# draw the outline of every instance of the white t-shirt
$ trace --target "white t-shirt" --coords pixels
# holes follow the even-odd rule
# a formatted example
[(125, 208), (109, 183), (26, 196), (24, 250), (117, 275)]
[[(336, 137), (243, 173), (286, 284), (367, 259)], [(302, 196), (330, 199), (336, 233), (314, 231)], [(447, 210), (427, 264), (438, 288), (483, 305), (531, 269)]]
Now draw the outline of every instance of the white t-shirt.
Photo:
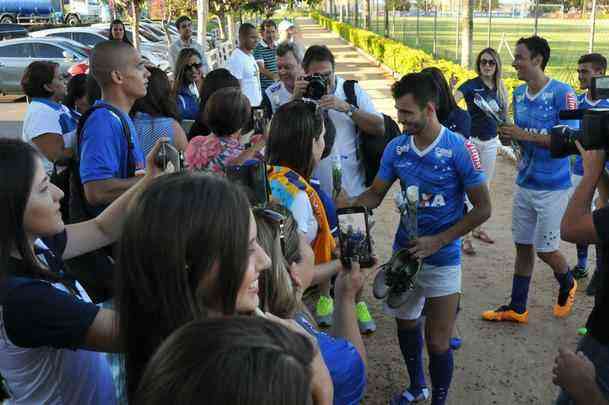
[(307, 195), (304, 191), (299, 191), (296, 195), (289, 209), (298, 225), (298, 229), (306, 238), (309, 243), (312, 243), (315, 239), (317, 235), (319, 227), (309, 199)]
[[(76, 131), (76, 122), (71, 116), (69, 109), (63, 105), (44, 100), (33, 99), (28, 106), (25, 116), (23, 125), (22, 136), (23, 141), (27, 142), (32, 144), (32, 140), (44, 134), (49, 133), (59, 134), (63, 137), (65, 148), (74, 147)], [(42, 159), (44, 168), (47, 174), (53, 173), (53, 163), (43, 156)]]
[(247, 54), (237, 47), (231, 55), (226, 67), (231, 73), (236, 78), (240, 81), (242, 91), (248, 98), (252, 107), (259, 107), (262, 101), (262, 93), (259, 72), (259, 68), (254, 57), (251, 53)]
[[(342, 186), (350, 197), (359, 196), (365, 189), (365, 175), (363, 165), (358, 159), (359, 136), (356, 125), (347, 114), (333, 110), (329, 110), (329, 116), (336, 128), (336, 137), (330, 156), (322, 160), (314, 171), (313, 176), (319, 179), (321, 187), (328, 195), (332, 195), (332, 163), (334, 155), (339, 157), (342, 170)], [(377, 112), (372, 101), (365, 91), (357, 84), (355, 84), (355, 93), (359, 109), (365, 112), (376, 114), (382, 119), (382, 114)], [(343, 85), (345, 80), (336, 76), (336, 87), (334, 95), (341, 99), (346, 101)]]
[(269, 100), (272, 109), (273, 115), (279, 107), (291, 101), (293, 95), (287, 89), (282, 81), (277, 81), (266, 89), (265, 93)]

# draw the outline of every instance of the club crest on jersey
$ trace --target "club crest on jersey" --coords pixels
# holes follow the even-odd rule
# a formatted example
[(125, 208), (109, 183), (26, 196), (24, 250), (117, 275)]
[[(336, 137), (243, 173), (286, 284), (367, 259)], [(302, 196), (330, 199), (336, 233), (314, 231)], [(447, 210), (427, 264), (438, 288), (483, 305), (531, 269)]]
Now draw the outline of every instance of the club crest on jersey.
[(427, 193), (421, 193), (419, 204), (419, 208), (437, 208), (445, 206), (446, 204), (443, 194), (437, 194), (435, 195)]
[(568, 110), (573, 110), (577, 109), (577, 99), (574, 93), (567, 93), (566, 96), (566, 105)]
[(475, 170), (481, 170), (482, 168), (481, 162), (480, 158), (479, 153), (476, 147), (471, 141), (467, 140), (463, 143), (468, 151), (471, 160)]
[(437, 158), (444, 158), (442, 157), (448, 158), (452, 158), (453, 153), (452, 150), (439, 147), (436, 147), (434, 151)]

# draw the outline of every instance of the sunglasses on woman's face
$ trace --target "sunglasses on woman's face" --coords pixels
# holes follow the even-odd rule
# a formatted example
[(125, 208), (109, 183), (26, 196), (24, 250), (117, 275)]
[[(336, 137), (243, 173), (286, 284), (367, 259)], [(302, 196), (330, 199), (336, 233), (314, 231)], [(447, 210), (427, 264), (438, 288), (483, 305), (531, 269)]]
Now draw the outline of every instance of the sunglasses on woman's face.
[(192, 64), (186, 65), (185, 68), (186, 70), (190, 70), (193, 69), (198, 70), (203, 66), (202, 63), (194, 63)]
[(496, 65), (496, 62), (494, 60), (490, 59), (481, 59), (480, 61), (480, 65), (484, 66), (485, 65), (491, 66), (491, 67)]
[(256, 210), (256, 213), (262, 216), (266, 220), (279, 228), (279, 234), (281, 251), (283, 256), (285, 257), (285, 235), (284, 228), (286, 217), (282, 214), (278, 212), (268, 208), (261, 208)]

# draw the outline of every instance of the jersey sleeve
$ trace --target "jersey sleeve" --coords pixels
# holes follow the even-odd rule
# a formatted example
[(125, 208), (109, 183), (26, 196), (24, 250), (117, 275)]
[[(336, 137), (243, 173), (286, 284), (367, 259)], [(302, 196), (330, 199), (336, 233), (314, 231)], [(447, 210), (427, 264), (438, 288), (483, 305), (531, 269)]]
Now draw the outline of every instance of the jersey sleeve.
[[(555, 107), (557, 111), (566, 110), (575, 110), (578, 106), (577, 97), (573, 89), (569, 85), (564, 85), (562, 91), (558, 93), (557, 97), (555, 99)], [(559, 120), (558, 123), (562, 125), (566, 125), (570, 127), (575, 129), (579, 128), (579, 120)]]
[(306, 236), (306, 237), (310, 244), (316, 238), (316, 230), (311, 227), (312, 220), (315, 220), (311, 204), (305, 192), (301, 191), (296, 194), (296, 195), (289, 209), (297, 222), (299, 231)]
[(455, 164), (456, 170), (463, 184), (466, 189), (472, 187), (479, 185), (485, 181), (485, 177), (482, 168), (479, 153), (474, 144), (466, 138), (455, 151)]
[(3, 309), (3, 317), (8, 338), (14, 344), (20, 347), (31, 348), (49, 346), (59, 349), (63, 348), (76, 349), (83, 345), (87, 332), (94, 320), (99, 310), (96, 305), (82, 301), (71, 295), (55, 288), (46, 282), (36, 281), (19, 286), (9, 293), (4, 302)]
[(404, 139), (402, 136), (396, 138), (392, 141), (386, 146), (381, 159), (379, 170), (377, 174), (378, 178), (383, 181), (390, 184), (394, 182), (397, 177), (397, 173), (395, 169), (394, 162), (396, 158), (396, 149), (398, 146), (398, 141)]
[(63, 132), (59, 120), (58, 113), (49, 107), (40, 105), (39, 103), (34, 103), (29, 106), (31, 111), (23, 125), (23, 133), (26, 141), (30, 142), (32, 140), (44, 134), (49, 133), (57, 134), (61, 136)]
[(123, 147), (123, 130), (118, 118), (113, 117), (108, 113), (103, 113), (103, 109), (93, 113), (88, 119), (83, 130), (81, 143), (80, 170), (81, 179), (83, 184), (88, 182), (120, 177), (121, 151)]
[(455, 132), (457, 132), (467, 139), (469, 139), (471, 135), (471, 118), (470, 113), (466, 111), (459, 108), (457, 108), (454, 117)]
[(471, 80), (467, 80), (467, 81), (457, 88), (457, 92), (458, 91), (462, 93), (464, 97), (467, 97), (471, 91), (472, 87), (472, 85), (471, 87), (472, 82)]

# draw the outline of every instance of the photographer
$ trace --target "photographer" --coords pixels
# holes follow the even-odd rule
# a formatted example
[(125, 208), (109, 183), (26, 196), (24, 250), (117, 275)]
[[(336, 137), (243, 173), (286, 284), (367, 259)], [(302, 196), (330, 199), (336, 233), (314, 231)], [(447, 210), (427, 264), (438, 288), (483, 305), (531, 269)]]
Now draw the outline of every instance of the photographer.
[[(302, 65), (307, 76), (318, 75), (318, 79), (322, 79), (326, 86), (326, 94), (319, 99), (319, 106), (327, 111), (336, 128), (336, 136), (334, 145), (330, 156), (322, 160), (313, 176), (319, 179), (323, 190), (328, 194), (332, 196), (332, 161), (337, 158), (341, 161), (343, 186), (349, 196), (355, 196), (361, 194), (365, 189), (365, 175), (363, 165), (358, 155), (359, 133), (364, 132), (373, 136), (383, 136), (385, 131), (383, 117), (376, 110), (368, 94), (356, 83), (354, 90), (359, 108), (348, 103), (344, 88), (345, 79), (335, 75), (335, 61), (334, 56), (326, 46), (315, 45), (308, 48), (305, 54)], [(294, 87), (294, 98), (304, 98), (308, 82), (304, 80), (297, 80)]]
[[(609, 278), (607, 272), (609, 255), (602, 255), (600, 273), (601, 278), (600, 288), (595, 300), (595, 304), (587, 323), (588, 334), (579, 341), (578, 350), (591, 360), (594, 366), (596, 377), (591, 378), (585, 374), (575, 375), (569, 375), (570, 367), (562, 367), (565, 361), (574, 360), (565, 352), (561, 352), (557, 359), (557, 366), (555, 370), (555, 383), (559, 384), (563, 389), (557, 401), (557, 405), (580, 404), (590, 404), (594, 394), (602, 394), (606, 402), (609, 398), (609, 329), (609, 325), (606, 320), (609, 309)], [(596, 188), (603, 172), (607, 153), (603, 150), (595, 150), (585, 151), (577, 141), (576, 143), (582, 156), (583, 176), (569, 203), (561, 223), (561, 237), (566, 241), (574, 243), (600, 244), (603, 252), (607, 252), (607, 244), (609, 240), (609, 206), (591, 212), (592, 199)], [(596, 379), (596, 385), (585, 384)], [(600, 400), (593, 404), (607, 403)], [(583, 387), (591, 387), (588, 391)], [(577, 380), (574, 384), (573, 379)]]
[[(590, 90), (592, 83), (592, 78), (605, 75), (607, 66), (607, 59), (598, 53), (584, 55), (579, 59), (577, 71), (581, 89), (587, 91), (578, 96), (578, 109), (603, 108), (609, 108), (609, 100), (596, 98), (594, 94)], [(574, 277), (577, 279), (586, 277), (588, 273), (587, 267), (588, 245), (577, 244), (577, 265), (573, 268)], [(580, 183), (583, 175), (582, 157), (576, 154), (572, 177), (573, 189)], [(587, 294), (593, 296), (598, 282), (598, 274), (595, 272), (586, 289)], [(598, 208), (602, 208), (607, 200), (606, 193), (602, 193), (604, 197), (602, 196), (595, 201), (599, 203)], [(598, 245), (597, 248), (597, 269), (600, 268), (600, 253)], [(598, 192), (602, 191), (601, 187)]]

